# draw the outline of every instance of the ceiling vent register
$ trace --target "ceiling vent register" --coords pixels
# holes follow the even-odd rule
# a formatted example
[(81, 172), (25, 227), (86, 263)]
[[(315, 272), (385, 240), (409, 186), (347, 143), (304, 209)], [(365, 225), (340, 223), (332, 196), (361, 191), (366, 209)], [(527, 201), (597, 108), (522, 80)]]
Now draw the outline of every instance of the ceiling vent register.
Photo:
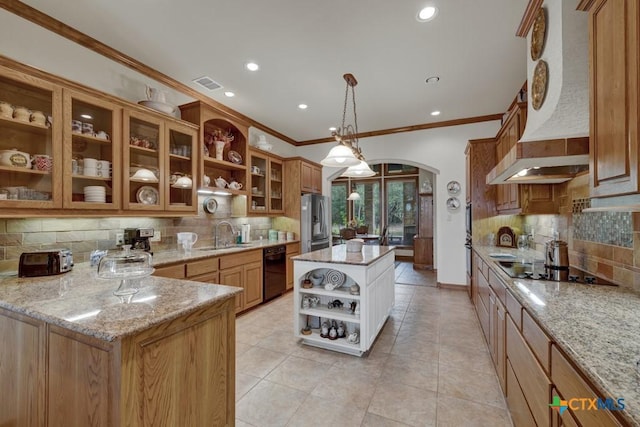
[(204, 76), (193, 80), (193, 82), (194, 82), (206, 88), (207, 89), (212, 91), (218, 89), (222, 87), (223, 86), (216, 82), (208, 76)]

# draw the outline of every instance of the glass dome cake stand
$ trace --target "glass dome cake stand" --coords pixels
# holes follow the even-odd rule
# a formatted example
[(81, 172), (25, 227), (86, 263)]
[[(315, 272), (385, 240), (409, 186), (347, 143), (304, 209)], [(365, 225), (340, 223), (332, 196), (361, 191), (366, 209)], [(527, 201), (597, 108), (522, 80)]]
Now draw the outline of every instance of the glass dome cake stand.
[(105, 279), (120, 279), (120, 286), (112, 293), (119, 297), (124, 301), (130, 301), (131, 297), (139, 291), (139, 281), (153, 273), (152, 258), (151, 254), (143, 251), (131, 251), (129, 245), (125, 245), (121, 251), (109, 251), (100, 261), (97, 274), (98, 278)]

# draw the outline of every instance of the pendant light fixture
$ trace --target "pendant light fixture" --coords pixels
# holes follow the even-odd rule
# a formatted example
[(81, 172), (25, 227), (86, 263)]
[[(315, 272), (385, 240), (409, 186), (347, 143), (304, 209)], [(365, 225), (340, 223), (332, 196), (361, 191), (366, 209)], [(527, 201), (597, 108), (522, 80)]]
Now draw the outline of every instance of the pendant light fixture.
[(356, 187), (357, 186), (353, 185), (351, 187), (351, 195), (350, 193), (348, 198), (347, 196), (347, 200), (360, 200), (360, 194), (356, 191)]
[[(332, 136), (336, 139), (339, 145), (333, 147), (325, 158), (321, 161), (321, 165), (333, 167), (349, 167), (342, 176), (365, 177), (375, 175), (366, 162), (358, 145), (358, 140), (357, 136), (358, 132), (355, 96), (355, 88), (357, 81), (352, 74), (345, 74), (343, 77), (346, 82), (346, 86), (342, 122), (342, 126), (338, 129), (332, 132)], [(353, 107), (354, 125), (346, 125), (346, 114), (350, 90)]]

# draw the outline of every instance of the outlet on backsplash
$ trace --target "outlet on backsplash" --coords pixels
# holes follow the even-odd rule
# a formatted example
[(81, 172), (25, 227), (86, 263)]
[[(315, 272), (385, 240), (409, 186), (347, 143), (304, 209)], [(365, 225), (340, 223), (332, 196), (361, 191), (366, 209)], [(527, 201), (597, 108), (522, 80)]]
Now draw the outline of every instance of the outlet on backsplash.
[(154, 230), (154, 234), (152, 238), (149, 239), (150, 242), (160, 242), (161, 240), (161, 231), (157, 230)]

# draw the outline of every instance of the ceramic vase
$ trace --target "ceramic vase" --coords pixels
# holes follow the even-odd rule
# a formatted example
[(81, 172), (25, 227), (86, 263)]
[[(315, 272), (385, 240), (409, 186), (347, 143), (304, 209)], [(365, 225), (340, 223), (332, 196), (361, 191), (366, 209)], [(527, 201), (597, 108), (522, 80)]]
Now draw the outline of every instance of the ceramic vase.
[(214, 142), (215, 150), (215, 158), (218, 160), (223, 160), (223, 154), (224, 148), (226, 144), (224, 141), (216, 141)]

